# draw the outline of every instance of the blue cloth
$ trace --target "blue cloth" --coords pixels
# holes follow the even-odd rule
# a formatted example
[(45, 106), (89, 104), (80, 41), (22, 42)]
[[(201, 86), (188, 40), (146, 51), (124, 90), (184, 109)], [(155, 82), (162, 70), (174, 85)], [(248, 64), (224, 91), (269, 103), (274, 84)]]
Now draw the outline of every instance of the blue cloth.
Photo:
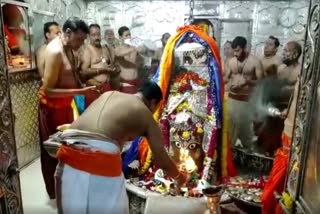
[(74, 100), (77, 107), (78, 111), (80, 115), (85, 111), (85, 96), (83, 95), (76, 95), (78, 96), (74, 96)]

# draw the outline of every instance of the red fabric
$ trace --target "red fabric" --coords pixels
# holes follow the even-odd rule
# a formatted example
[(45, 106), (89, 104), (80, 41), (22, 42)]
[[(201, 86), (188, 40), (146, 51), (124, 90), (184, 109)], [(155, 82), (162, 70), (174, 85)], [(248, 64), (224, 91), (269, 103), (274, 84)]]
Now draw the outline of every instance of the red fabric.
[(281, 212), (277, 206), (278, 204), (274, 196), (274, 192), (280, 193), (281, 194), (284, 190), (286, 175), (289, 159), (289, 151), (287, 148), (291, 145), (291, 141), (290, 138), (283, 133), (282, 136), (282, 141), (283, 147), (277, 150), (272, 169), (269, 176), (268, 181), (265, 186), (261, 198), (263, 206), (262, 207), (262, 213), (265, 214), (277, 213)]
[(121, 159), (120, 153), (116, 154), (111, 154), (103, 152), (95, 151), (96, 152), (82, 150), (63, 145), (59, 149), (57, 153), (57, 159), (69, 165), (74, 168), (94, 175), (110, 177), (117, 177), (122, 174)]
[(275, 214), (283, 214), (282, 208), (280, 204), (277, 204)]
[(122, 86), (120, 90), (121, 92), (130, 94), (134, 94), (138, 92), (138, 89), (140, 85), (140, 81), (138, 80), (127, 80), (121, 79), (122, 84), (123, 83), (126, 83), (131, 85), (133, 86)]
[(56, 168), (58, 162), (56, 158), (51, 157), (43, 146), (43, 142), (47, 140), (49, 136), (57, 132), (57, 127), (64, 124), (72, 123), (74, 119), (73, 116), (73, 112), (71, 106), (72, 97), (60, 98), (50, 98), (46, 96), (42, 86), (39, 92), (40, 99), (39, 112), (39, 127), (40, 147), (41, 155), (40, 157), (42, 173), (45, 183), (46, 189), (50, 198), (53, 199), (55, 198), (55, 183), (54, 176)]
[[(104, 93), (111, 90), (111, 88), (110, 84), (106, 83), (104, 83), (99, 86), (99, 91), (100, 89), (101, 94), (98, 93), (91, 93), (86, 95), (85, 98), (85, 104), (86, 108), (89, 107), (90, 104), (94, 101), (103, 93)], [(86, 84), (89, 85), (90, 87), (90, 84)]]
[(43, 86), (41, 86), (39, 92), (39, 97), (40, 103), (45, 105), (51, 108), (57, 109), (61, 108), (63, 109), (67, 107), (70, 107), (71, 103), (73, 99), (73, 97), (72, 96), (68, 97), (48, 97), (45, 92), (45, 90)]
[(4, 25), (4, 27), (5, 35), (6, 35), (8, 39), (8, 43), (9, 47), (13, 47), (18, 46), (18, 42), (15, 37), (9, 30), (7, 25)]

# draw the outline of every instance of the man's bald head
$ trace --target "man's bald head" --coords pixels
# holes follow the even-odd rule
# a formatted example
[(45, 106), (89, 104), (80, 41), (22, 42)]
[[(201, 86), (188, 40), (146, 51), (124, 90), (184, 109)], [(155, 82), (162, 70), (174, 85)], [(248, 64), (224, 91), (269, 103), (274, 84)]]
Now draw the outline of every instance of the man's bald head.
[(115, 37), (114, 30), (112, 29), (106, 29), (105, 32), (105, 36), (104, 34), (106, 41), (111, 42), (115, 39)]
[(302, 53), (302, 48), (301, 46), (298, 42), (294, 41), (290, 41), (292, 42), (288, 42), (287, 44), (295, 53), (295, 58), (298, 60), (300, 57)]
[(282, 59), (283, 63), (287, 65), (289, 65), (298, 62), (299, 59), (302, 53), (302, 48), (300, 44), (298, 42), (294, 41), (289, 41), (285, 46), (283, 50)]

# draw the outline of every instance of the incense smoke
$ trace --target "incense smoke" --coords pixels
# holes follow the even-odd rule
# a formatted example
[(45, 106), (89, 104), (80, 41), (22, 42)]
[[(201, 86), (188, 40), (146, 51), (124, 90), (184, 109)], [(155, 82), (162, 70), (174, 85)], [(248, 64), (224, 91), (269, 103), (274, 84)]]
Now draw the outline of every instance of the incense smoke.
[(287, 101), (290, 96), (283, 88), (289, 84), (286, 80), (278, 80), (274, 78), (267, 78), (258, 82), (257, 85), (250, 98), (250, 109), (253, 113), (253, 120), (260, 123), (265, 124), (267, 118), (271, 116), (275, 117), (279, 116), (280, 112), (279, 107), (282, 104)]

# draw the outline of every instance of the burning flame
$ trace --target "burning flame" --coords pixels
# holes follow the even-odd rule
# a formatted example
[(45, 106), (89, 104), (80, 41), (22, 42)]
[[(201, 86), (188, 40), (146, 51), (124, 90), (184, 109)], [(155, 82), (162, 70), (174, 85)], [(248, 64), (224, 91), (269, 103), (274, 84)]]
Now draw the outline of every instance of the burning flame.
[(197, 169), (197, 167), (194, 161), (190, 155), (189, 154), (189, 150), (187, 150), (183, 148), (181, 148), (180, 151), (180, 171), (185, 171), (189, 173), (191, 173)]

